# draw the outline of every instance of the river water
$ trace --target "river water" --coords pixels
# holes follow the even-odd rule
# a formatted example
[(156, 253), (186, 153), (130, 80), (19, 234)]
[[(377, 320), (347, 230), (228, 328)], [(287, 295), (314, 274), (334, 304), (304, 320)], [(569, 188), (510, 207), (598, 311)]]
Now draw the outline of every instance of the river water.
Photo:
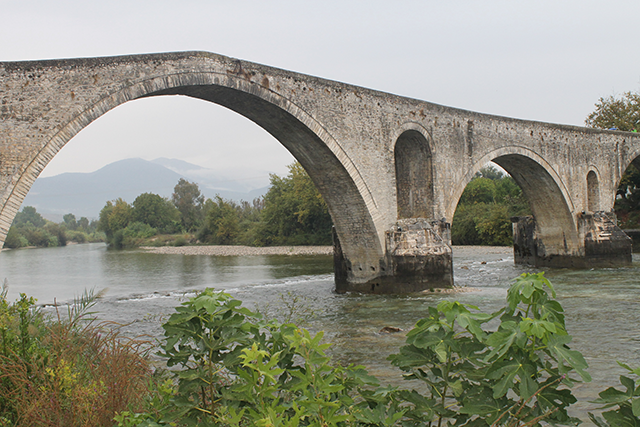
[[(441, 299), (453, 299), (479, 306), (485, 312), (495, 311), (504, 305), (507, 289), (513, 278), (524, 272), (536, 272), (540, 270), (514, 265), (512, 252), (507, 248), (454, 247), (454, 275), (456, 284), (465, 291), (452, 294), (423, 294), (399, 296), (380, 295), (334, 294), (331, 256), (260, 256), (226, 257), (151, 254), (143, 251), (110, 251), (102, 244), (86, 244), (56, 248), (4, 251), (0, 252), (0, 279), (6, 279), (9, 287), (9, 298), (14, 299), (22, 292), (35, 296), (40, 304), (70, 301), (87, 289), (106, 290), (105, 296), (96, 307), (100, 318), (128, 324), (125, 329), (127, 334), (161, 337), (161, 321), (172, 313), (174, 307), (198, 290), (210, 287), (225, 291), (242, 300), (247, 305), (278, 316), (286, 315), (286, 303), (296, 300), (296, 314), (309, 317), (305, 326), (314, 331), (324, 330), (327, 341), (334, 343), (331, 353), (338, 361), (363, 364), (383, 382), (402, 384), (400, 372), (389, 365), (385, 358), (403, 345), (405, 333), (426, 313), (428, 305), (436, 305)], [(609, 386), (618, 384), (618, 376), (624, 373), (615, 360), (640, 368), (640, 257), (634, 254), (634, 265), (625, 268), (584, 270), (550, 269), (545, 274), (552, 282), (565, 309), (567, 328), (573, 339), (571, 347), (582, 352), (589, 364), (593, 382), (576, 386), (575, 393), (580, 400), (574, 412), (583, 419), (595, 406), (586, 402), (597, 397), (598, 392)], [(386, 325), (402, 328), (404, 333), (388, 334), (378, 332)]]

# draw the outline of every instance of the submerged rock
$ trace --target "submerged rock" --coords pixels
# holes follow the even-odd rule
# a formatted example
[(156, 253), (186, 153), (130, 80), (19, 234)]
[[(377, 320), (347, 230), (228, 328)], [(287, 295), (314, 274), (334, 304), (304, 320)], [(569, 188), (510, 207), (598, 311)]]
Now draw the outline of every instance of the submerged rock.
[(398, 333), (403, 331), (403, 329), (397, 327), (389, 326), (385, 326), (378, 332), (383, 333)]

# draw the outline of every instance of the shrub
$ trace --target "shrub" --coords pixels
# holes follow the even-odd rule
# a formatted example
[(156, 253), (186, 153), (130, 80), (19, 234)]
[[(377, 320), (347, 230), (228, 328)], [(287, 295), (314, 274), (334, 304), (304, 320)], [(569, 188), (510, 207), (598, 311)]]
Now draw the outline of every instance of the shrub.
[[(406, 345), (400, 349), (400, 353), (390, 357), (393, 364), (406, 372), (405, 378), (423, 381), (428, 389), (427, 395), (404, 391), (400, 395), (410, 404), (406, 416), (416, 423), (437, 421), (440, 426), (444, 421), (457, 425), (497, 425), (514, 426), (537, 425), (542, 421), (554, 424), (575, 424), (578, 420), (569, 416), (567, 408), (576, 401), (569, 388), (578, 380), (575, 374), (585, 381), (590, 381), (585, 360), (580, 353), (567, 347), (572, 338), (566, 332), (562, 307), (554, 298), (555, 292), (543, 273), (521, 275), (508, 290), (506, 307), (493, 314), (480, 313), (476, 307), (452, 301), (441, 301), (437, 308), (429, 307), (430, 316), (419, 321), (414, 329), (408, 333)], [(481, 325), (499, 316), (499, 328), (493, 332), (483, 330)]]
[(123, 232), (124, 237), (141, 238), (149, 238), (157, 234), (157, 230), (149, 225), (141, 222), (133, 222), (126, 227)]
[(6, 301), (6, 286), (0, 297), (0, 424), (22, 426), (40, 425), (53, 426), (112, 426), (115, 414), (131, 406), (140, 410), (141, 396), (147, 395), (147, 386), (150, 370), (142, 348), (143, 342), (126, 339), (118, 334), (118, 330), (94, 322), (87, 311), (96, 300), (91, 294), (77, 300), (70, 308), (67, 317), (58, 313), (57, 319), (47, 319), (35, 305), (35, 300), (23, 294), (14, 304)]
[(176, 238), (173, 244), (175, 247), (183, 246), (187, 245), (188, 242), (184, 236), (180, 236)]
[(16, 228), (12, 226), (9, 230), (5, 239), (4, 247), (9, 248), (18, 248), (28, 246), (29, 243), (27, 239), (23, 236), (20, 233)]
[(294, 325), (262, 321), (258, 315), (241, 306), (240, 302), (223, 293), (214, 293), (210, 288), (197, 296), (183, 303), (163, 326), (166, 332), (162, 355), (167, 358), (167, 365), (182, 367), (175, 373), (177, 386), (168, 399), (159, 402), (162, 407), (151, 424), (151, 410), (146, 414), (127, 414), (119, 425), (137, 425), (138, 420), (144, 420), (143, 425), (154, 425), (172, 422), (187, 425), (297, 425), (302, 420), (302, 425), (336, 425), (345, 421), (355, 421), (357, 410), (353, 395), (357, 389), (366, 385), (376, 386), (377, 382), (360, 367), (331, 367), (324, 351), (329, 345), (321, 343), (322, 333), (312, 336), (309, 332)]
[(86, 233), (81, 231), (67, 231), (67, 235), (68, 239), (74, 242), (79, 243), (86, 243), (88, 239), (88, 237)]

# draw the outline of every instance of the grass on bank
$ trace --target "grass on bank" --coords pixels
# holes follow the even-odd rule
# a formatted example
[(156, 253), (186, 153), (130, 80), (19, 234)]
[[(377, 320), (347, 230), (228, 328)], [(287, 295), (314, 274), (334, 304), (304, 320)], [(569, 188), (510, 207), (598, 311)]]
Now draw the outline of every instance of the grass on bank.
[(121, 336), (116, 325), (99, 322), (88, 312), (98, 297), (89, 293), (78, 299), (64, 313), (58, 308), (54, 317), (45, 315), (35, 304), (35, 299), (22, 294), (16, 302), (10, 303), (6, 300), (7, 288), (3, 285), (0, 297), (0, 426), (114, 426), (114, 415), (125, 410), (144, 410), (144, 400), (140, 397), (147, 395), (151, 371), (149, 363), (146, 343)]

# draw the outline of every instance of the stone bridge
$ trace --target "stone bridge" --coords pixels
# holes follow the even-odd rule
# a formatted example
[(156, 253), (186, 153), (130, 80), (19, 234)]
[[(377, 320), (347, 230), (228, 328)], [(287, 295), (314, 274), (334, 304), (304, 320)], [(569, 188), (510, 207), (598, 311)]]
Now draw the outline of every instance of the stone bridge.
[(113, 57), (0, 63), (0, 238), (3, 242), (11, 223), (29, 189), (47, 164), (71, 138), (100, 116), (125, 102), (150, 96), (181, 95), (210, 101), (228, 108), (258, 124), (284, 145), (307, 171), (328, 204), (335, 226), (336, 245), (335, 258), (337, 291), (406, 292), (453, 284), (449, 227), (462, 191), (478, 170), (491, 160), (501, 166), (518, 182), (530, 204), (534, 218), (514, 219), (516, 262), (556, 266), (611, 265), (630, 262), (630, 241), (616, 226), (611, 217), (617, 186), (626, 167), (640, 155), (640, 135), (520, 120), (465, 111), (204, 52), (185, 52)]

